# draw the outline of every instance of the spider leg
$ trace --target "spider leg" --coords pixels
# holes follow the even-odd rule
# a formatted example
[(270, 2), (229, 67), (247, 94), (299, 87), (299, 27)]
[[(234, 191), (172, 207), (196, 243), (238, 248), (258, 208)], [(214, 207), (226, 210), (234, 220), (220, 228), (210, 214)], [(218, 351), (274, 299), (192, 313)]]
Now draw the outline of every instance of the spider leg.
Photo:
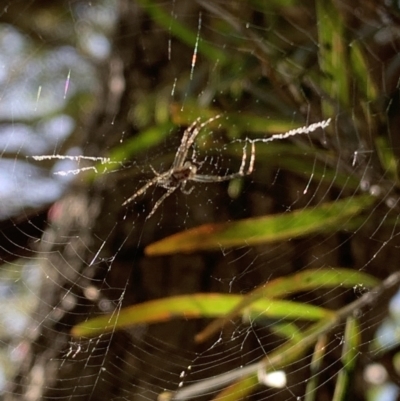
[(196, 131), (197, 128), (196, 128), (199, 123), (200, 119), (198, 117), (184, 132), (181, 141), (180, 145), (176, 153), (174, 161), (171, 168), (173, 169), (177, 167), (182, 166), (186, 158), (190, 145), (188, 142), (192, 134), (192, 131)]
[(156, 185), (161, 181), (165, 179), (170, 176), (170, 171), (168, 171), (162, 174), (156, 173), (157, 174), (154, 178), (149, 181), (137, 191), (129, 198), (121, 205), (124, 206), (130, 203), (135, 199), (147, 191), (147, 189), (154, 185)]
[(191, 178), (192, 181), (204, 183), (213, 183), (218, 182), (229, 181), (236, 178), (240, 178), (245, 176), (245, 174), (236, 173), (232, 173), (224, 176), (212, 175), (203, 175), (199, 174)]
[(179, 186), (173, 186), (175, 187), (170, 187), (159, 199), (154, 205), (151, 211), (146, 218), (146, 220), (150, 218), (156, 211), (165, 199), (171, 195), (178, 187)]
[(161, 174), (154, 169), (152, 165), (149, 165), (152, 171), (156, 177), (159, 177), (161, 175), (163, 174)]
[(205, 183), (215, 182), (219, 182), (228, 181), (237, 178), (243, 177), (252, 173), (254, 169), (255, 157), (255, 145), (254, 141), (251, 141), (251, 152), (249, 165), (247, 170), (245, 171), (246, 162), (247, 158), (247, 152), (246, 148), (247, 142), (243, 148), (243, 153), (241, 165), (238, 172), (230, 174), (224, 176), (212, 175), (205, 175), (197, 174), (190, 178), (193, 181)]
[(147, 189), (156, 184), (157, 184), (158, 180), (158, 177), (156, 176), (146, 184), (143, 186), (122, 204), (122, 206), (124, 206), (130, 203), (136, 198), (144, 193)]
[(250, 141), (251, 143), (251, 147), (250, 160), (248, 168), (246, 172), (244, 170), (246, 162), (247, 156), (247, 140), (243, 148), (243, 154), (242, 161), (238, 174), (245, 175), (249, 175), (253, 172), (254, 168), (255, 158), (255, 143), (254, 141)]
[(180, 186), (181, 190), (185, 195), (189, 195), (194, 190), (194, 186), (193, 186), (187, 190), (185, 187), (186, 187), (187, 181), (186, 181)]
[(189, 149), (202, 129), (206, 126), (210, 124), (221, 117), (221, 114), (219, 114), (215, 116), (210, 118), (204, 122), (199, 125), (199, 119), (196, 120), (197, 123), (195, 127), (192, 131), (192, 133), (189, 138), (187, 142), (187, 148)]
[(200, 124), (200, 118), (197, 118), (185, 131), (182, 138), (181, 143), (176, 154), (172, 167), (174, 169), (183, 165), (187, 156), (188, 152), (196, 138), (202, 129), (206, 126), (211, 123), (215, 120), (221, 117), (221, 115), (217, 115), (210, 118), (204, 122)]

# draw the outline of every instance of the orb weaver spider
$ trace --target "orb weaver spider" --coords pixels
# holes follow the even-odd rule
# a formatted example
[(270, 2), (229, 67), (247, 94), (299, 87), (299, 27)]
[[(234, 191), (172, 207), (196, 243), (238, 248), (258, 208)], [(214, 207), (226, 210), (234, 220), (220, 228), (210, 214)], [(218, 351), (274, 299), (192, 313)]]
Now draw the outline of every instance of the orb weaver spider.
[(146, 219), (150, 218), (157, 210), (165, 199), (169, 197), (173, 192), (180, 188), (183, 193), (188, 194), (192, 193), (193, 187), (187, 190), (186, 185), (188, 181), (207, 183), (216, 183), (230, 180), (249, 175), (253, 172), (255, 159), (255, 144), (251, 141), (251, 151), (249, 164), (246, 170), (247, 150), (247, 140), (243, 148), (242, 160), (238, 172), (222, 176), (218, 175), (198, 174), (201, 164), (196, 163), (194, 150), (192, 148), (192, 156), (188, 158), (188, 154), (196, 138), (204, 127), (222, 116), (217, 115), (200, 124), (200, 118), (196, 119), (184, 132), (173, 162), (170, 169), (162, 173), (157, 172), (152, 166), (151, 168), (155, 176), (139, 189), (121, 205), (124, 206), (130, 203), (138, 197), (146, 192), (151, 186), (158, 186), (167, 190), (154, 205)]

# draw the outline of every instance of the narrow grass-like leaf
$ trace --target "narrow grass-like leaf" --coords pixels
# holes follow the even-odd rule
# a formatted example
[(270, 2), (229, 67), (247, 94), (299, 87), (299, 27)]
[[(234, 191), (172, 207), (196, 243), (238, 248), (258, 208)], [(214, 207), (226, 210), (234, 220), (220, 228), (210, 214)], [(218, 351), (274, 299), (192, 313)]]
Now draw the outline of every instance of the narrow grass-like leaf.
[(375, 139), (376, 149), (380, 160), (383, 167), (386, 171), (385, 175), (389, 178), (394, 181), (399, 182), (398, 171), (398, 160), (395, 155), (393, 151), (394, 149), (392, 145), (391, 146), (386, 137), (378, 137)]
[[(317, 0), (316, 5), (317, 12), (319, 44), (319, 61), (321, 69), (324, 74), (320, 82), (321, 86), (331, 99), (335, 99), (343, 107), (347, 109), (351, 100), (348, 70), (348, 51), (347, 42), (344, 37), (344, 25), (340, 15), (337, 10), (332, 1), (321, 0)], [(330, 102), (322, 100), (323, 112), (324, 116), (330, 116), (335, 113)]]
[(346, 222), (372, 205), (375, 200), (371, 195), (361, 195), (341, 200), (306, 209), (297, 210), (293, 212), (247, 219), (234, 222), (204, 225), (172, 235), (146, 247), (145, 253), (150, 256), (155, 256), (178, 253), (190, 253), (202, 250), (211, 250), (245, 245), (249, 246), (287, 240), (315, 233), (340, 230)]
[[(359, 185), (359, 178), (343, 173), (332, 167), (328, 164), (324, 166), (321, 163), (310, 157), (307, 159), (301, 157), (295, 158), (285, 156), (279, 162), (279, 166), (297, 175), (301, 175), (308, 178), (317, 183), (324, 183), (328, 185), (333, 185), (341, 190), (345, 189), (350, 190), (348, 189), (356, 190)], [(318, 157), (322, 159), (324, 155), (322, 151), (318, 151)], [(328, 154), (326, 156), (327, 160), (331, 159)]]
[(285, 322), (281, 323), (274, 324), (270, 327), (270, 331), (275, 334), (283, 338), (289, 339), (293, 339), (296, 338), (300, 341), (302, 337), (302, 333), (297, 325), (291, 322)]
[[(293, 122), (293, 119), (287, 118), (273, 118), (261, 117), (253, 114), (243, 113), (223, 113), (220, 118), (214, 124), (222, 127), (228, 130), (235, 130), (248, 133), (258, 134), (263, 133), (267, 137), (272, 134), (283, 133), (295, 128), (302, 124)], [(190, 125), (196, 117), (205, 120), (211, 118), (218, 114), (217, 110), (202, 108), (196, 103), (190, 102), (183, 108), (175, 104), (171, 106), (171, 114), (173, 122), (178, 125)]]
[(160, 3), (156, 4), (153, 0), (136, 0), (156, 23), (177, 38), (183, 43), (187, 44), (191, 48), (195, 48), (197, 44), (198, 53), (205, 57), (210, 61), (216, 63), (216, 62), (226, 64), (228, 60), (227, 54), (221, 50), (200, 39), (198, 39), (196, 30), (191, 30), (181, 23), (175, 18), (173, 13), (168, 14)]
[[(168, 393), (168, 399), (172, 399), (175, 401), (185, 401), (193, 399), (198, 396), (227, 386), (234, 382), (235, 384), (224, 391), (221, 396), (227, 397), (231, 400), (245, 399), (254, 390), (255, 386), (259, 383), (258, 378), (260, 374), (272, 372), (283, 369), (289, 369), (292, 362), (298, 361), (319, 338), (338, 326), (343, 320), (353, 316), (355, 312), (373, 303), (390, 289), (397, 287), (400, 281), (400, 274), (397, 272), (391, 275), (382, 282), (375, 286), (372, 292), (367, 292), (351, 303), (344, 306), (333, 314), (331, 318), (323, 319), (305, 329), (302, 333), (302, 337), (299, 342), (298, 336), (292, 338), (257, 362), (245, 366), (241, 366), (237, 368), (205, 380), (192, 384), (180, 389), (173, 393)], [(248, 385), (244, 386), (239, 385), (245, 380)]]
[(316, 399), (319, 380), (319, 374), (321, 370), (324, 354), (325, 356), (326, 347), (328, 338), (326, 334), (322, 334), (318, 339), (314, 347), (314, 351), (310, 365), (310, 378), (307, 383), (304, 401), (315, 401)]
[(361, 94), (360, 98), (368, 102), (373, 102), (377, 100), (378, 94), (378, 90), (376, 85), (371, 76), (369, 68), (367, 64), (364, 56), (362, 52), (361, 47), (359, 42), (353, 41), (349, 47), (350, 55), (350, 59), (353, 75), (356, 81)]
[(332, 401), (345, 401), (349, 392), (349, 387), (351, 384), (351, 377), (354, 370), (359, 351), (358, 350), (361, 343), (361, 337), (360, 328), (357, 320), (353, 317), (349, 317), (346, 322), (346, 325), (344, 337), (341, 360), (343, 366), (338, 375), (334, 395)]
[(110, 163), (99, 163), (96, 167), (98, 173), (115, 170), (116, 163), (126, 162), (128, 160), (133, 156), (137, 155), (146, 150), (161, 143), (171, 132), (174, 126), (170, 121), (168, 123), (151, 127), (135, 136), (123, 142), (123, 144), (114, 148), (109, 155)]
[[(266, 356), (259, 364), (259, 370), (266, 373), (276, 371), (289, 366), (289, 364), (299, 359), (305, 354), (309, 347), (313, 345), (319, 336), (331, 328), (335, 320), (324, 319), (304, 331), (302, 341), (293, 339), (288, 341), (280, 347)], [(213, 400), (224, 400), (237, 401), (245, 399), (251, 394), (259, 383), (257, 375), (253, 373), (247, 375), (243, 374), (243, 378), (238, 381), (221, 392)]]
[(202, 342), (222, 329), (226, 323), (234, 318), (240, 313), (243, 308), (247, 308), (251, 303), (260, 299), (269, 299), (286, 297), (293, 293), (313, 290), (321, 288), (335, 288), (339, 286), (343, 288), (350, 288), (356, 285), (361, 285), (370, 288), (378, 284), (378, 280), (371, 276), (362, 272), (349, 269), (335, 268), (329, 269), (311, 269), (289, 276), (275, 279), (259, 287), (245, 297), (242, 303), (238, 305), (228, 314), (222, 318), (215, 320), (196, 336), (196, 341)]
[[(85, 336), (90, 337), (106, 332), (124, 328), (138, 324), (148, 324), (164, 322), (177, 318), (191, 319), (200, 318), (214, 318), (223, 316), (243, 301), (244, 296), (231, 294), (215, 294), (197, 294), (177, 296), (155, 300), (124, 308), (118, 314), (104, 315), (89, 320), (74, 327), (71, 333), (75, 336)], [(313, 321), (331, 316), (333, 312), (317, 306), (288, 301), (263, 299), (251, 304), (248, 308), (244, 309), (242, 314), (244, 321), (254, 322), (261, 319), (299, 319)]]
[[(323, 335), (333, 327), (339, 320), (340, 310), (336, 318), (323, 320), (314, 324), (303, 332), (303, 338), (300, 342), (294, 339), (288, 341), (280, 347), (263, 358), (259, 365), (259, 369), (265, 371), (266, 373), (275, 371), (289, 366), (289, 364), (298, 360), (307, 353), (308, 348), (314, 344), (321, 335)], [(216, 400), (228, 399), (232, 401), (238, 401), (244, 399), (254, 391), (255, 387), (259, 384), (257, 374), (251, 374), (247, 375), (243, 375), (243, 378), (227, 388), (214, 398)]]
[[(333, 185), (341, 189), (347, 189), (355, 190), (358, 188), (360, 181), (357, 177), (338, 171), (333, 153), (312, 148), (305, 149), (290, 143), (284, 143), (280, 140), (267, 143), (256, 143), (256, 161), (261, 160), (268, 165), (289, 171), (299, 176), (302, 176), (312, 180), (317, 183), (324, 183), (330, 186)], [(225, 154), (236, 157), (242, 155), (243, 143), (233, 143), (228, 145)]]
[(109, 157), (113, 160), (122, 161), (129, 157), (137, 155), (146, 150), (163, 142), (166, 137), (170, 134), (175, 125), (170, 122), (164, 124), (151, 127), (144, 131), (134, 137), (127, 140), (120, 146), (115, 147)]
[(247, 395), (251, 394), (254, 390), (254, 389), (259, 383), (257, 375), (250, 375), (238, 381), (229, 386), (218, 394), (217, 396), (212, 399), (215, 401), (236, 401), (243, 400), (247, 399)]

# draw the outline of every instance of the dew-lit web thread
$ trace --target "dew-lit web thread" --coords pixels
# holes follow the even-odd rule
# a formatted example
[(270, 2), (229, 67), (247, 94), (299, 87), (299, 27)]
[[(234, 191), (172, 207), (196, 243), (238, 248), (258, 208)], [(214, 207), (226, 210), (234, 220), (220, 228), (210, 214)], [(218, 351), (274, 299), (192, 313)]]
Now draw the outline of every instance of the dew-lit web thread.
[(64, 91), (64, 99), (66, 99), (68, 90), (69, 88), (71, 77), (71, 69), (69, 69), (65, 84)]
[[(34, 155), (29, 157), (36, 161), (55, 160), (59, 160), (63, 161), (65, 160), (74, 161), (78, 163), (78, 164), (82, 161), (99, 162), (102, 164), (116, 164), (120, 165), (120, 162), (112, 161), (111, 158), (105, 157), (98, 157), (79, 155), (74, 156), (68, 155), (63, 155), (55, 154), (53, 155)], [(99, 172), (95, 166), (89, 166), (73, 169), (56, 171), (52, 174), (61, 176), (76, 175), (83, 173), (87, 171), (93, 171), (97, 174)]]
[(261, 142), (265, 143), (277, 140), (281, 140), (286, 139), (290, 137), (302, 134), (306, 134), (314, 132), (318, 128), (324, 129), (329, 126), (331, 122), (331, 118), (308, 125), (301, 127), (293, 129), (285, 133), (279, 134), (275, 134), (267, 138), (246, 139), (250, 142)]
[[(89, 373), (79, 376), (78, 383), (68, 389), (75, 394), (78, 390), (83, 391), (87, 390), (90, 394), (85, 392), (86, 395), (92, 396), (100, 380), (111, 383), (114, 378), (118, 379), (115, 372), (111, 372), (105, 368), (106, 356), (110, 351), (111, 343), (112, 338), (103, 340), (103, 335), (100, 335), (91, 341), (92, 346), (90, 353), (86, 358), (85, 368), (93, 369), (97, 369), (97, 374)], [(162, 350), (161, 346), (157, 347), (146, 341), (140, 345), (140, 350), (146, 354), (151, 355), (152, 361), (155, 360), (154, 367), (158, 368), (163, 365), (163, 361), (162, 357), (152, 354), (150, 350), (146, 350), (147, 347), (152, 347), (156, 352)], [(71, 350), (71, 346), (65, 354), (64, 358), (61, 363), (63, 364), (66, 359), (72, 360), (82, 352), (88, 353), (89, 345), (84, 352), (84, 346), (80, 346), (80, 343), (75, 341), (75, 350)], [(103, 357), (102, 362), (93, 365), (91, 361), (91, 356), (95, 351), (103, 353)], [(118, 300), (118, 306), (116, 306), (112, 315), (120, 312), (122, 302), (128, 283), (127, 282), (122, 294)], [(96, 375), (96, 383), (89, 388), (85, 385), (83, 379)], [(119, 370), (123, 375), (123, 364), (126, 364), (125, 360), (121, 359), (121, 366), (112, 362), (111, 367), (118, 372)], [(159, 379), (157, 375), (150, 372), (146, 372), (146, 380), (154, 380)], [(132, 383), (125, 382), (124, 384), (129, 384), (130, 391), (136, 391), (142, 386)], [(98, 256), (101, 246), (90, 264), (93, 265)], [(182, 363), (178, 364), (174, 361), (173, 364), (176, 368), (182, 367)], [(129, 351), (130, 358), (137, 359), (137, 356)], [(171, 375), (171, 373), (165, 368), (162, 373)], [(112, 336), (116, 331), (113, 325), (112, 332)], [(102, 243), (102, 247), (109, 239), (108, 238)], [(117, 251), (117, 253), (122, 249), (123, 243)], [(125, 388), (126, 396), (130, 395)], [(157, 389), (155, 389), (154, 394), (157, 395)], [(104, 279), (102, 283), (106, 283), (106, 279)], [(167, 343), (162, 344), (166, 347)], [(119, 320), (116, 318), (115, 323)], [(74, 396), (79, 396), (79, 393)], [(170, 350), (169, 352), (174, 352)]]
[[(88, 395), (92, 397), (100, 379), (103, 379), (108, 373), (105, 368), (106, 360), (105, 355), (107, 355), (110, 349), (113, 337), (116, 331), (114, 326), (110, 332), (109, 337), (103, 340), (104, 335), (101, 334), (95, 338), (87, 340), (83, 339), (79, 339), (72, 342), (68, 351), (61, 357), (60, 370), (66, 362), (74, 363), (75, 358), (78, 358), (80, 353), (87, 354), (82, 370), (89, 369), (97, 371), (94, 384), (90, 387)], [(76, 392), (84, 390), (86, 386), (84, 381), (86, 377), (94, 376), (92, 372), (86, 375), (80, 375), (70, 388), (69, 398), (73, 398)], [(75, 297), (84, 299), (88, 298), (85, 294), (85, 290), (91, 286), (93, 286), (92, 281), (80, 273), (74, 284), (79, 286), (83, 293), (83, 297), (74, 294)], [(115, 301), (116, 304), (112, 310), (110, 320), (115, 315), (120, 313), (128, 282), (120, 295)], [(104, 297), (101, 293), (101, 288), (96, 288), (98, 294), (98, 298), (94, 304), (98, 303), (102, 300), (106, 299), (114, 305), (114, 301)], [(93, 365), (92, 362), (94, 354), (99, 352), (103, 354), (100, 363)], [(49, 313), (42, 322), (43, 323), (46, 319), (51, 318)], [(103, 286), (106, 282), (106, 279), (103, 279)], [(81, 393), (75, 395), (78, 397)], [(114, 320), (117, 322), (118, 318)], [(68, 293), (72, 291), (70, 289)]]
[[(400, 271), (392, 274), (379, 285), (364, 294), (355, 301), (338, 310), (333, 318), (325, 320), (312, 326), (312, 330), (308, 329), (303, 333), (304, 340), (294, 345), (290, 343), (288, 347), (278, 355), (274, 357), (267, 357), (256, 363), (240, 368), (235, 369), (217, 376), (183, 388), (173, 393), (163, 394), (163, 396), (173, 401), (183, 401), (192, 399), (192, 398), (212, 391), (217, 390), (230, 384), (237, 380), (249, 375), (257, 374), (260, 370), (265, 372), (270, 367), (274, 370), (281, 368), (283, 364), (282, 363), (287, 353), (296, 353), (296, 351), (306, 349), (314, 344), (319, 336), (328, 332), (345, 319), (353, 314), (357, 311), (371, 304), (376, 301), (387, 291), (400, 284)], [(319, 325), (318, 330), (314, 330), (317, 324)]]
[(190, 79), (192, 82), (193, 78), (194, 68), (195, 68), (197, 57), (198, 48), (200, 37), (200, 32), (202, 24), (202, 13), (200, 10), (198, 20), (198, 25), (196, 39), (192, 57), (191, 68), (190, 75)]
[[(67, 276), (68, 272), (64, 273), (64, 270), (60, 269), (52, 262), (52, 268), (62, 277), (71, 284), (69, 288), (55, 305), (46, 305), (52, 309), (31, 329), (35, 330), (47, 321), (51, 324), (47, 327), (56, 337), (59, 333), (54, 328), (54, 324), (58, 323), (62, 317), (56, 318), (52, 316), (54, 311), (58, 308), (65, 312), (69, 311), (63, 307), (63, 301), (70, 295), (76, 298), (77, 305), (80, 299), (90, 299), (84, 292), (90, 287), (96, 288), (98, 297), (92, 300), (94, 305), (98, 304), (102, 300), (106, 300), (111, 304), (117, 303), (112, 310), (111, 316), (120, 313), (122, 303), (128, 283), (126, 283), (125, 288), (121, 289), (108, 287), (109, 289), (122, 290), (121, 294), (115, 301), (107, 298), (102, 295), (101, 290), (106, 288), (107, 279), (100, 280), (102, 284), (99, 288), (94, 287), (93, 278), (87, 277), (84, 273), (77, 270), (66, 260), (64, 260), (69, 269), (73, 269), (76, 276), (73, 280)], [(108, 354), (111, 343), (111, 340), (106, 340), (105, 345), (102, 345), (103, 341), (103, 335), (99, 335), (96, 339), (90, 339), (85, 347), (85, 339), (78, 340), (71, 342), (76, 345), (70, 344), (69, 350), (62, 355), (59, 369), (63, 368), (66, 361), (72, 361), (79, 356), (80, 352), (88, 354), (83, 368), (86, 369), (91, 363), (93, 354), (104, 349), (104, 355)], [(106, 359), (103, 357), (101, 364), (95, 366), (91, 364), (90, 369), (98, 369), (96, 383), (105, 370), (103, 369)], [(81, 380), (87, 376), (83, 375), (78, 377), (78, 382), (68, 389), (73, 392), (71, 396), (79, 389), (85, 388), (85, 385), (80, 385)], [(107, 238), (102, 244), (97, 252), (88, 266), (94, 265), (98, 255), (105, 243), (110, 238)], [(75, 286), (81, 290), (84, 295), (80, 295), (73, 290)], [(57, 282), (52, 280), (53, 284), (60, 288), (65, 288)], [(96, 384), (90, 388), (92, 395), (96, 388)], [(114, 328), (111, 333), (111, 338), (115, 334)], [(67, 244), (74, 248), (72, 241)], [(71, 239), (82, 241), (72, 236)], [(46, 276), (47, 280), (53, 278)], [(111, 262), (108, 270), (108, 272), (111, 268)], [(63, 256), (58, 252), (61, 257)]]
[(56, 160), (54, 159), (63, 160), (79, 161), (84, 160), (91, 161), (100, 162), (103, 164), (112, 162), (110, 158), (100, 157), (96, 157), (79, 155), (75, 156), (65, 155), (58, 155), (54, 154), (56, 155), (39, 155), (29, 156), (33, 159), (38, 161), (51, 160)]
[[(92, 388), (92, 393), (91, 391), (90, 397), (92, 397), (102, 374), (104, 371), (105, 367), (104, 367), (106, 360), (107, 359), (103, 358), (98, 374)], [(124, 297), (125, 293), (125, 289), (124, 289), (119, 298), (117, 307), (113, 312), (110, 318), (111, 320), (114, 315), (115, 314), (119, 315)], [(111, 337), (109, 341), (107, 341), (107, 346), (105, 351), (105, 355), (108, 353), (111, 346), (112, 340), (112, 338), (116, 330), (112, 330)], [(98, 340), (100, 343), (101, 336), (99, 336)], [(92, 352), (94, 352), (95, 351), (95, 347), (94, 346)], [(88, 357), (86, 363), (89, 363), (89, 359)], [(115, 321), (115, 325), (117, 321), (117, 319), (116, 318)]]

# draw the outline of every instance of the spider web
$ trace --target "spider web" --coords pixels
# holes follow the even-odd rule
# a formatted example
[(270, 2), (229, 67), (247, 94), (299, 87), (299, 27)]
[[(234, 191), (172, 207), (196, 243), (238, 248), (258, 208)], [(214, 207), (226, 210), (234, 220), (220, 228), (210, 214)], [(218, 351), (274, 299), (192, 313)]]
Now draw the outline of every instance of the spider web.
[[(40, 1), (6, 3), (0, 15), (2, 82), (1, 124), (2, 173), (1, 314), (2, 366), (0, 389), (5, 400), (158, 400), (210, 399), (249, 372), (256, 376), (245, 396), (269, 400), (332, 399), (341, 388), (358, 399), (396, 399), (398, 392), (398, 253), (397, 141), (398, 11), (396, 4), (372, 5), (336, 3), (283, 1), (260, 2), (176, 1), (64, 1), (52, 6)], [(297, 358), (266, 372), (268, 360), (287, 340), (311, 327), (310, 321), (300, 318), (253, 316), (232, 319), (200, 345), (194, 340), (211, 319), (168, 315), (156, 323), (118, 326), (129, 306), (185, 294), (247, 294), (265, 284), (312, 269), (316, 276), (325, 269), (338, 272), (341, 267), (372, 275), (384, 283), (370, 291), (364, 283), (307, 289), (284, 298), (343, 312), (341, 319), (320, 332)], [(244, 231), (241, 244), (149, 257), (148, 246), (171, 235), (209, 224), (233, 222), (265, 216), (293, 216), (347, 199), (356, 205), (361, 196), (374, 201), (326, 229), (294, 232), (272, 241), (253, 243)], [(170, 170), (185, 129), (198, 118), (203, 122), (218, 114), (222, 116), (203, 128), (187, 155), (200, 175), (223, 177), (238, 171), (243, 160), (243, 144), (255, 143), (255, 169), (250, 175), (224, 182), (187, 182), (190, 194), (177, 189), (150, 213), (167, 189), (154, 184), (127, 206), (122, 204), (159, 173)], [(76, 325), (106, 315), (110, 326), (94, 335), (72, 335)], [(306, 133), (270, 141), (269, 137), (318, 122), (323, 126)], [(358, 320), (360, 340), (349, 350), (350, 337), (345, 334), (350, 316)], [(352, 386), (338, 385), (340, 374), (352, 370)]]

